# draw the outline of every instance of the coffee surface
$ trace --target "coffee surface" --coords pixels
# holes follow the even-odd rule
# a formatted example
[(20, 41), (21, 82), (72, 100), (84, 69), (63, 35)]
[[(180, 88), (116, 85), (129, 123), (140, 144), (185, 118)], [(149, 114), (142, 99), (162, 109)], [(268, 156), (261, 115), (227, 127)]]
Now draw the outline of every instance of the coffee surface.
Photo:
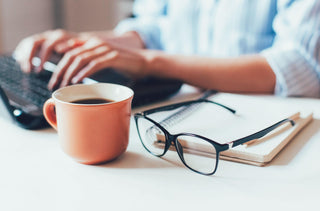
[(70, 103), (81, 104), (102, 104), (114, 102), (113, 100), (102, 98), (92, 98), (90, 99), (81, 99), (73, 101)]

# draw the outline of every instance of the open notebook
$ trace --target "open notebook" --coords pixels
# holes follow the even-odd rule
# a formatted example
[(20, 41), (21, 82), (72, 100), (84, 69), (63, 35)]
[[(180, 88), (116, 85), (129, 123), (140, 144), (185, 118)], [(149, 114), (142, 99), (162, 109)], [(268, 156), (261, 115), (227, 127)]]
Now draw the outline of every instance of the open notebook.
[[(261, 166), (270, 162), (294, 137), (297, 134), (312, 120), (312, 113), (297, 110), (288, 104), (288, 102), (280, 98), (272, 97), (255, 96), (219, 93), (209, 99), (230, 107), (236, 110), (236, 114), (232, 114), (217, 106), (210, 104), (201, 105), (186, 116), (178, 118), (178, 121), (171, 121), (169, 126), (167, 126), (168, 131), (172, 133), (188, 132), (201, 135), (223, 144), (249, 135), (268, 127), (281, 120), (286, 118), (290, 118), (295, 121), (295, 125), (285, 124), (270, 133), (266, 136), (252, 142), (248, 145), (240, 145), (234, 148), (224, 151), (220, 154), (220, 158), (223, 159)], [(216, 156), (208, 153), (207, 147), (196, 143), (192, 145), (192, 150), (196, 153), (206, 156)], [(183, 144), (183, 140), (179, 142)]]

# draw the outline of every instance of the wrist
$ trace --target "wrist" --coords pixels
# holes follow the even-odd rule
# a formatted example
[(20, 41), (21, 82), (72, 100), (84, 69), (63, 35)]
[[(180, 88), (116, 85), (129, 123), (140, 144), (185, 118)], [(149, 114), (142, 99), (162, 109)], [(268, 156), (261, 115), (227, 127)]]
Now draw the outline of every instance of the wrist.
[(163, 52), (155, 50), (142, 50), (143, 54), (144, 62), (143, 70), (142, 71), (144, 75), (157, 75), (160, 73), (158, 73), (162, 62), (161, 61), (162, 56)]
[(145, 49), (145, 47), (144, 43), (139, 34), (135, 31), (129, 31), (121, 35), (116, 37), (117, 40), (118, 38), (119, 43), (122, 43), (128, 47), (141, 49)]
[(156, 50), (144, 50), (146, 51), (145, 56), (145, 68), (144, 72), (145, 74), (155, 76), (167, 78), (180, 78), (181, 76), (177, 63), (175, 61), (177, 56), (168, 54), (162, 51)]

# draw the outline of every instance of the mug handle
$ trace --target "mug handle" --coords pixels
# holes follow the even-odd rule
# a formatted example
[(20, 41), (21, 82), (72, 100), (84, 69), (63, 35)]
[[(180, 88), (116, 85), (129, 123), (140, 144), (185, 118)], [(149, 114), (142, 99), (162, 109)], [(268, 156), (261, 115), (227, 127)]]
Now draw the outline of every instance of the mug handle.
[(57, 122), (55, 108), (55, 104), (53, 99), (51, 98), (50, 97), (45, 103), (43, 107), (43, 113), (45, 118), (50, 125), (56, 130), (57, 130)]

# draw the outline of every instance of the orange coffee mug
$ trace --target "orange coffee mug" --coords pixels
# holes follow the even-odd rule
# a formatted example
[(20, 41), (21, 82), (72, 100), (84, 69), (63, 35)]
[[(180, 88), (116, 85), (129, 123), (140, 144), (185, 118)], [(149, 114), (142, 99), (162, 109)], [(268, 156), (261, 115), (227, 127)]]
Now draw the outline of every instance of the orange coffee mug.
[(46, 119), (51, 126), (57, 130), (60, 144), (64, 152), (80, 163), (89, 164), (97, 164), (112, 160), (126, 151), (128, 145), (131, 110), (131, 104), (134, 92), (129, 88), (121, 85), (106, 83), (97, 83), (93, 84), (84, 84), (68, 86), (57, 90), (52, 94), (52, 98), (48, 99), (44, 105), (43, 112)]

